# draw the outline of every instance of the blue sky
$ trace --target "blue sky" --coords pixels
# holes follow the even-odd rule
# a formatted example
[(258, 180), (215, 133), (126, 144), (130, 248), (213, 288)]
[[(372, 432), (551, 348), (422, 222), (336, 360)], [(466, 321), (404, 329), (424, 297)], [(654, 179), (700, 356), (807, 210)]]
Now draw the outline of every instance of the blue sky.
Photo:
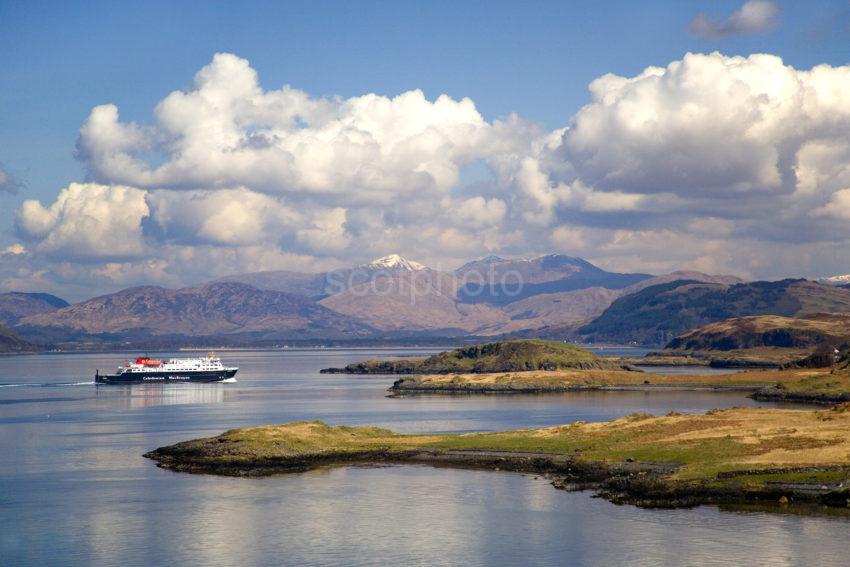
[[(50, 2), (2, 0), (0, 8), (0, 159), (28, 188), (15, 198), (1, 197), (6, 212), (25, 196), (49, 197), (70, 180), (81, 180), (85, 173), (73, 156), (78, 130), (93, 106), (109, 102), (119, 105), (125, 119), (149, 122), (152, 107), (168, 92), (185, 87), (194, 73), (217, 51), (231, 52), (250, 60), (267, 89), (289, 84), (316, 95), (349, 97), (369, 92), (392, 95), (420, 87), (430, 99), (440, 94), (472, 98), (486, 119), (517, 113), (552, 128), (563, 126), (588, 99), (587, 84), (604, 73), (632, 75), (651, 65), (664, 65), (689, 51), (704, 52), (719, 50), (725, 54), (774, 53), (796, 68), (807, 68), (820, 63), (845, 64), (850, 56), (850, 3), (839, 1), (783, 2), (779, 29), (771, 33), (709, 40), (691, 36), (686, 27), (699, 11), (720, 16), (736, 10), (740, 1), (554, 2), (199, 2)], [(10, 216), (7, 212), (1, 222), (8, 233)]]
[(850, 3), (844, 1), (780, 2), (777, 24), (767, 31), (707, 39), (689, 33), (688, 24), (700, 13), (718, 21), (741, 7), (742, 1), (554, 2), (72, 2), (66, 3), (1, 0), (0, 5), (0, 164), (23, 185), (15, 195), (0, 193), (0, 247), (16, 242), (14, 212), (26, 198), (49, 203), (68, 182), (86, 180), (86, 166), (74, 157), (79, 130), (94, 106), (111, 102), (119, 107), (122, 121), (150, 124), (154, 107), (171, 91), (190, 88), (193, 75), (218, 52), (230, 52), (250, 62), (263, 88), (272, 90), (287, 84), (316, 96), (347, 98), (372, 93), (390, 97), (419, 88), (430, 101), (444, 93), (455, 99), (470, 97), (485, 120), (492, 121), (514, 113), (548, 131), (566, 126), (589, 99), (588, 84), (608, 72), (631, 78), (650, 65), (664, 66), (690, 52), (720, 52), (726, 56), (771, 53), (798, 70), (820, 64), (847, 65), (850, 54)]

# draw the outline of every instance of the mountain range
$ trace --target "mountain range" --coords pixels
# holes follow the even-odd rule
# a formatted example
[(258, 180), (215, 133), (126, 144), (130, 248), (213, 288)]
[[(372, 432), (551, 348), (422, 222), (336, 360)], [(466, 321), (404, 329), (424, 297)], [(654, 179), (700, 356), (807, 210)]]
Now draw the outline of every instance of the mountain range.
[(741, 280), (730, 276), (712, 276), (691, 272), (654, 277), (648, 274), (607, 272), (580, 258), (554, 254), (527, 259), (506, 259), (494, 256), (470, 262), (451, 272), (433, 270), (394, 254), (353, 268), (295, 278), (292, 272), (265, 272), (233, 276), (226, 279), (269, 289), (304, 294), (332, 310), (355, 318), (382, 332), (409, 332), (445, 336), (469, 335), (494, 336), (551, 325), (571, 325), (598, 315), (617, 298), (654, 284), (687, 277), (707, 281), (735, 283)]
[(730, 318), (701, 327), (687, 331), (669, 343), (665, 349), (665, 353), (703, 351), (726, 351), (740, 349), (751, 349), (764, 347), (794, 349), (807, 349), (823, 345), (834, 347), (847, 345), (850, 335), (850, 313), (817, 313), (791, 317), (766, 315)]
[(262, 289), (235, 282), (218, 282), (201, 286), (175, 290), (152, 286), (132, 288), (45, 313), (36, 314), (21, 319), (16, 327), (19, 333), (35, 339), (55, 341), (79, 340), (82, 336), (142, 340), (152, 337), (212, 337), (232, 343), (246, 343), (262, 341), (354, 338), (373, 334), (373, 329), (354, 319), (332, 311), (301, 295)]
[(131, 288), (71, 305), (49, 294), (0, 293), (0, 321), (24, 341), (44, 345), (70, 346), (85, 343), (120, 345), (186, 344), (240, 345), (306, 341), (396, 340), (400, 338), (531, 336), (590, 341), (661, 343), (686, 330), (728, 317), (765, 314), (789, 316), (817, 312), (850, 311), (850, 290), (799, 280), (745, 283), (733, 276), (714, 276), (691, 271), (660, 275), (609, 272), (577, 257), (549, 255), (526, 259), (509, 259), (493, 256), (470, 262), (453, 271), (438, 271), (395, 254), (359, 266), (319, 273), (276, 271), (239, 274), (180, 290), (149, 286)]
[(649, 274), (607, 272), (582, 259), (568, 256), (552, 254), (533, 259), (509, 260), (494, 256), (466, 264), (454, 272), (462, 280), (456, 294), (459, 302), (466, 303), (482, 303), (494, 305), (506, 305), (529, 297), (592, 288), (619, 290), (652, 278)]
[(32, 293), (10, 292), (0, 294), (0, 324), (13, 325), (25, 317), (38, 314), (51, 312), (69, 306), (68, 302), (55, 296), (44, 293)]
[(23, 318), (32, 315), (51, 312), (69, 305), (66, 301), (50, 294), (42, 293), (9, 292), (0, 294), (0, 353), (19, 352), (28, 352), (38, 349), (34, 345), (25, 340), (9, 327), (16, 324)]
[(0, 353), (11, 353), (28, 352), (36, 350), (38, 348), (26, 341), (5, 326), (0, 325)]
[(680, 280), (648, 287), (635, 293), (618, 299), (596, 319), (576, 330), (577, 335), (588, 341), (625, 343), (664, 344), (686, 331), (729, 318), (762, 315), (777, 315), (787, 317), (798, 317), (819, 313), (850, 312), (850, 290), (827, 286), (801, 279), (788, 279), (775, 282), (753, 282), (732, 284), (710, 283), (693, 280)]

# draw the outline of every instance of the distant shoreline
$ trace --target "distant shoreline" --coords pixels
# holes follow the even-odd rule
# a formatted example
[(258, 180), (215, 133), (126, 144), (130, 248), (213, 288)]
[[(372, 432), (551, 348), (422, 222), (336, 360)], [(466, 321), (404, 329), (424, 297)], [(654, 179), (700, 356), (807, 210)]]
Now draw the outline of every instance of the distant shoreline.
[(450, 348), (454, 345), (396, 345), (374, 346), (346, 346), (342, 345), (324, 346), (299, 345), (286, 347), (191, 347), (169, 348), (162, 347), (150, 348), (94, 349), (69, 350), (57, 349), (20, 352), (0, 352), (0, 356), (33, 355), (93, 354), (126, 354), (176, 352), (249, 352), (253, 351), (274, 352), (281, 352), (303, 350), (319, 351), (324, 350), (362, 350), (366, 351), (378, 349), (418, 349), (429, 350)]
[(397, 396), (424, 394), (470, 395), (477, 394), (507, 395), (518, 394), (536, 394), (588, 392), (651, 392), (655, 391), (716, 392), (720, 391), (737, 392), (758, 392), (765, 385), (726, 385), (706, 383), (690, 384), (656, 384), (590, 385), (570, 384), (546, 386), (484, 387), (424, 387), (396, 385), (400, 380), (387, 390)]
[(850, 401), (850, 379), (842, 369), (799, 369), (748, 370), (727, 374), (671, 374), (592, 369), (581, 370), (510, 372), (479, 374), (408, 375), (396, 379), (388, 390), (394, 398), (412, 395), (479, 395), (553, 394), (575, 392), (602, 392), (625, 391), (654, 392), (665, 391), (748, 392), (750, 397), (758, 401), (832, 405)]

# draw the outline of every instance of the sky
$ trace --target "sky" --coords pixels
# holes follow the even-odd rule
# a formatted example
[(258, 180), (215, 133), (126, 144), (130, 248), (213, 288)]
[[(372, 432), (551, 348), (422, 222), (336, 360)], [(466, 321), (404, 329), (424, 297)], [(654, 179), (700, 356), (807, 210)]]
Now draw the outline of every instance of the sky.
[(438, 268), (451, 269), (470, 259), (493, 254), (512, 257), (556, 253), (580, 256), (610, 270), (660, 273), (688, 269), (766, 279), (850, 273), (850, 7), (847, 1), (495, 2), (44, 2), (0, 0), (0, 290), (49, 291), (74, 300), (134, 285), (186, 286), (231, 273), (278, 269), (313, 271), (359, 263), (394, 252)]

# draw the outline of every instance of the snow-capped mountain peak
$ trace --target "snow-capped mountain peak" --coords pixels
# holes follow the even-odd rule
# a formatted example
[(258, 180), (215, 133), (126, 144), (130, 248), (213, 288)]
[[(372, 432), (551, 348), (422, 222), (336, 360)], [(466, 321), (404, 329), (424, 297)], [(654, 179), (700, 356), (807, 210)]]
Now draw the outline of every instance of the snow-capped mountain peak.
[(407, 259), (398, 254), (392, 254), (379, 258), (365, 265), (365, 267), (373, 269), (397, 272), (406, 271), (418, 271), (426, 269), (424, 265)]

